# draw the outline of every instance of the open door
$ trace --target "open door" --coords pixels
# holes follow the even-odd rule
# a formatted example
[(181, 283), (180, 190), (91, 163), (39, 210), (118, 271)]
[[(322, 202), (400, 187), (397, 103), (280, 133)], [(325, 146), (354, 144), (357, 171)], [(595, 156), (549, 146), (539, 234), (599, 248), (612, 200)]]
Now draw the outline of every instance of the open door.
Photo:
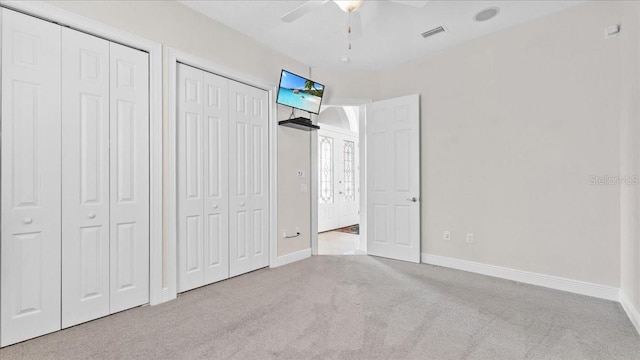
[(366, 159), (367, 193), (366, 207), (367, 246), (368, 254), (377, 256), (418, 263), (420, 262), (420, 199), (419, 184), (420, 166), (419, 129), (419, 94), (401, 97), (372, 103), (366, 107)]

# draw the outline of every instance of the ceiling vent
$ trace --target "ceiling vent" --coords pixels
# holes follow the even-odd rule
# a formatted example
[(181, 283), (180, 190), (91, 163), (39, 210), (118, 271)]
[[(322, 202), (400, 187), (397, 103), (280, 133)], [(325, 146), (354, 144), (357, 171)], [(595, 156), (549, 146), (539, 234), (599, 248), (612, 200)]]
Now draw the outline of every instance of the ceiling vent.
[(441, 33), (446, 31), (444, 27), (443, 26), (439, 26), (439, 27), (429, 30), (421, 34), (423, 38), (425, 38)]

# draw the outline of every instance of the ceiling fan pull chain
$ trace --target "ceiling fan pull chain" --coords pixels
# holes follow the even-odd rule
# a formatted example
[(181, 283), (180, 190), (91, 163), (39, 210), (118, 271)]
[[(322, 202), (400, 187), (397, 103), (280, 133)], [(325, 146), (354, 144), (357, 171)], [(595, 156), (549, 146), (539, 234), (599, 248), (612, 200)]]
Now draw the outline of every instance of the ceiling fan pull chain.
[(351, 15), (351, 11), (349, 11), (348, 14), (348, 30), (347, 34), (348, 46), (348, 50), (351, 50)]

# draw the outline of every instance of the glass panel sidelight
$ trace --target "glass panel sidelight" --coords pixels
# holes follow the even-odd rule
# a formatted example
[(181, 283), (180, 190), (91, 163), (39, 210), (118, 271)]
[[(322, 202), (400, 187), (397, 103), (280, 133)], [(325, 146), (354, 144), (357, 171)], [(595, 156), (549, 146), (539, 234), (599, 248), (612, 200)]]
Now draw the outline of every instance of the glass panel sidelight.
[(356, 190), (355, 181), (355, 143), (352, 141), (345, 140), (343, 148), (344, 154), (344, 197), (345, 201), (355, 201), (355, 188)]
[(333, 159), (333, 138), (325, 136), (320, 136), (320, 159), (319, 168), (320, 180), (319, 203), (334, 203)]

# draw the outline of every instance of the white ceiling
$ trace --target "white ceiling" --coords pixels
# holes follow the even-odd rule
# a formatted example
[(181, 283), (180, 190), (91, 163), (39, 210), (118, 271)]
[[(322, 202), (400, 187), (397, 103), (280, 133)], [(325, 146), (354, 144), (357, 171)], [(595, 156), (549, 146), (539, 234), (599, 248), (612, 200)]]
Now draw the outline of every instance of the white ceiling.
[[(384, 0), (365, 0), (359, 11), (363, 34), (352, 39), (352, 50), (347, 50), (347, 14), (331, 1), (291, 23), (283, 23), (279, 18), (306, 1), (268, 1), (264, 0), (252, 1), (198, 1), (178, 0), (183, 4), (210, 17), (215, 20), (251, 37), (277, 51), (315, 68), (378, 70), (392, 67), (423, 56), (428, 53), (448, 47), (556, 12), (575, 5), (582, 1), (530, 1), (480, 0), (476, 1), (434, 0), (428, 2), (426, 6), (418, 8)], [(496, 17), (486, 22), (477, 22), (472, 19), (480, 11), (490, 7), (497, 7), (501, 10)], [(444, 26), (448, 31), (425, 39), (420, 34), (437, 26)], [(339, 60), (345, 55), (351, 59), (347, 65)]]

